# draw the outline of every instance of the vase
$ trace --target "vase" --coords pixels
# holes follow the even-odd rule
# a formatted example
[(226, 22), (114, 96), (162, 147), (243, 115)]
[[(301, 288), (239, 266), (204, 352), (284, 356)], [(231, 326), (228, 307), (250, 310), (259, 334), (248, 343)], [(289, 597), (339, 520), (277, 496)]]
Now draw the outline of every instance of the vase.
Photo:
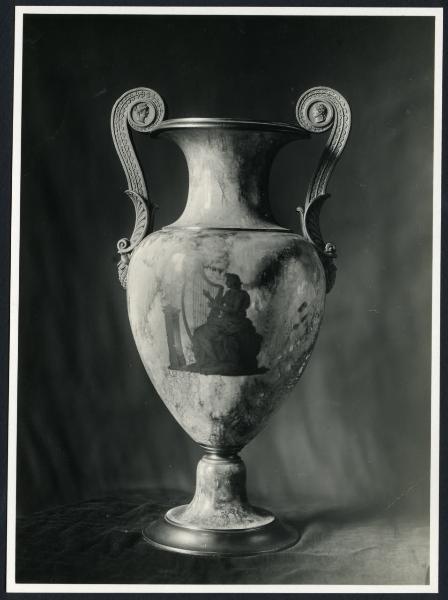
[[(205, 452), (197, 467), (195, 492), (190, 504), (174, 507), (143, 529), (144, 539), (159, 548), (198, 555), (244, 555), (275, 551), (294, 545), (301, 534), (267, 510), (251, 505), (245, 489), (246, 471), (238, 452), (260, 431), (287, 392), (296, 385), (312, 353), (324, 313), (325, 296), (335, 282), (335, 245), (324, 242), (319, 225), (319, 213), (328, 195), (325, 189), (332, 171), (344, 147), (350, 130), (350, 110), (345, 98), (329, 87), (314, 87), (303, 94), (296, 103), (296, 124), (215, 118), (188, 118), (164, 120), (165, 104), (155, 91), (142, 87), (126, 91), (114, 105), (111, 118), (113, 140), (127, 178), (127, 194), (135, 206), (136, 222), (131, 236), (118, 241), (118, 276), (126, 291), (129, 320), (139, 354), (152, 383), (173, 417)], [(185, 209), (179, 220), (153, 233), (155, 206), (150, 200), (131, 137), (131, 130), (175, 142), (185, 155), (189, 176), (189, 191)], [(306, 140), (311, 134), (329, 131), (329, 138), (308, 189), (303, 208), (298, 208), (301, 235), (275, 223), (268, 200), (268, 178), (272, 161), (281, 147), (295, 140)]]

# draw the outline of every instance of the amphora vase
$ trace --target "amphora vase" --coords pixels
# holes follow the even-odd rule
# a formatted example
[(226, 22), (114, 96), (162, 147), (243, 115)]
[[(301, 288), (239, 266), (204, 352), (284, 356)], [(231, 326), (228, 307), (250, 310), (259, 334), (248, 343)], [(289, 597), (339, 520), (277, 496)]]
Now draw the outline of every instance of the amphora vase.
[[(268, 511), (249, 504), (245, 486), (245, 466), (238, 453), (259, 432), (287, 392), (296, 385), (310, 357), (323, 319), (325, 297), (335, 281), (335, 245), (323, 241), (319, 226), (319, 212), (328, 195), (325, 186), (346, 142), (350, 127), (350, 109), (345, 99), (334, 89), (315, 86), (302, 95), (296, 105), (296, 124), (213, 118), (188, 118), (164, 120), (164, 102), (154, 90), (142, 87), (125, 92), (113, 106), (111, 121), (113, 140), (127, 178), (127, 193), (135, 206), (136, 222), (131, 236), (118, 241), (120, 283), (126, 288), (129, 320), (141, 360), (157, 392), (177, 422), (205, 451), (198, 465), (195, 494), (188, 505), (174, 507), (143, 530), (144, 539), (160, 548), (194, 554), (242, 555), (279, 550), (295, 543), (300, 534)], [(131, 129), (175, 142), (183, 151), (189, 171), (189, 191), (185, 211), (176, 222), (153, 233), (154, 206), (149, 199), (146, 185), (131, 139)], [(299, 214), (301, 236), (275, 222), (268, 202), (268, 180), (271, 163), (279, 149), (293, 140), (307, 140), (311, 134), (329, 131), (329, 138)]]

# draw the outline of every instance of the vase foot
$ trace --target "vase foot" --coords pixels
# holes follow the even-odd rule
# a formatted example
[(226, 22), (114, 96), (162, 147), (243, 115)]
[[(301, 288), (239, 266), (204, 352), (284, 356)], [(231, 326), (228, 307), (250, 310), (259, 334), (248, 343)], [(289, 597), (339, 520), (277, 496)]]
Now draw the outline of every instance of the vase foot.
[(199, 462), (197, 467), (196, 488), (192, 501), (188, 504), (172, 508), (162, 517), (148, 525), (143, 531), (144, 539), (157, 547), (176, 552), (200, 555), (217, 555), (238, 556), (277, 551), (293, 545), (299, 539), (299, 534), (289, 525), (284, 524), (269, 511), (253, 506), (248, 500), (246, 492), (246, 471), (243, 460), (235, 453), (211, 448)]
[(174, 523), (166, 516), (156, 520), (143, 529), (143, 539), (154, 546), (168, 551), (196, 555), (243, 556), (274, 552), (285, 549), (295, 544), (299, 538), (299, 533), (289, 525), (283, 523), (276, 518), (266, 525), (245, 529), (214, 530), (184, 527)]

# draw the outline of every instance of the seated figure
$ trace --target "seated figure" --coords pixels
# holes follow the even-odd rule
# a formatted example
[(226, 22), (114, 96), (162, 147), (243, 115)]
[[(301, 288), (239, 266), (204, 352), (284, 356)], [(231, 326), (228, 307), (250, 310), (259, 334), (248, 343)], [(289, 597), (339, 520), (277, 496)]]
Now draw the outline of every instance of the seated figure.
[(204, 292), (209, 301), (210, 311), (206, 322), (195, 330), (192, 338), (193, 350), (196, 362), (194, 370), (209, 374), (219, 374), (228, 375), (247, 374), (259, 372), (257, 361), (257, 355), (260, 351), (262, 336), (256, 332), (255, 328), (250, 319), (246, 317), (246, 312), (250, 305), (250, 297), (247, 291), (241, 289), (241, 281), (238, 275), (226, 272), (225, 281), (228, 289), (225, 293), (222, 287), (215, 298)]

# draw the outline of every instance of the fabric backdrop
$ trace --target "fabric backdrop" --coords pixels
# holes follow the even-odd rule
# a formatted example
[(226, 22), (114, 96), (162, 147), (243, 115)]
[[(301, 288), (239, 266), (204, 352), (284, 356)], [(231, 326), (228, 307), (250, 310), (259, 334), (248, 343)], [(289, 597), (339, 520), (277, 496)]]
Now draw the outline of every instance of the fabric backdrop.
[[(110, 137), (109, 122), (113, 102), (130, 87), (147, 86), (159, 92), (167, 104), (170, 117), (213, 116), (294, 122), (294, 106), (303, 91), (318, 84), (334, 87), (349, 100), (354, 124), (348, 145), (328, 188), (332, 195), (323, 212), (323, 231), (338, 247), (338, 273), (335, 288), (328, 297), (325, 318), (311, 361), (297, 387), (291, 392), (263, 432), (244, 450), (250, 495), (275, 510), (325, 512), (336, 507), (350, 511), (399, 509), (426, 518), (428, 513), (430, 426), (430, 328), (431, 318), (433, 18), (290, 17), (70, 16), (34, 15), (25, 17), (23, 84), (17, 502), (19, 515), (127, 490), (149, 488), (191, 493), (199, 450), (169, 414), (148, 379), (135, 348), (127, 318), (125, 294), (116, 278), (116, 240), (131, 233), (134, 209), (123, 191), (127, 185)], [(188, 172), (179, 148), (169, 142), (136, 135), (136, 144), (149, 184), (152, 200), (160, 206), (156, 219), (157, 229), (173, 221), (182, 211), (188, 190)], [(302, 202), (325, 140), (325, 134), (285, 146), (274, 163), (269, 185), (273, 211), (280, 224), (299, 230), (295, 207)]]

